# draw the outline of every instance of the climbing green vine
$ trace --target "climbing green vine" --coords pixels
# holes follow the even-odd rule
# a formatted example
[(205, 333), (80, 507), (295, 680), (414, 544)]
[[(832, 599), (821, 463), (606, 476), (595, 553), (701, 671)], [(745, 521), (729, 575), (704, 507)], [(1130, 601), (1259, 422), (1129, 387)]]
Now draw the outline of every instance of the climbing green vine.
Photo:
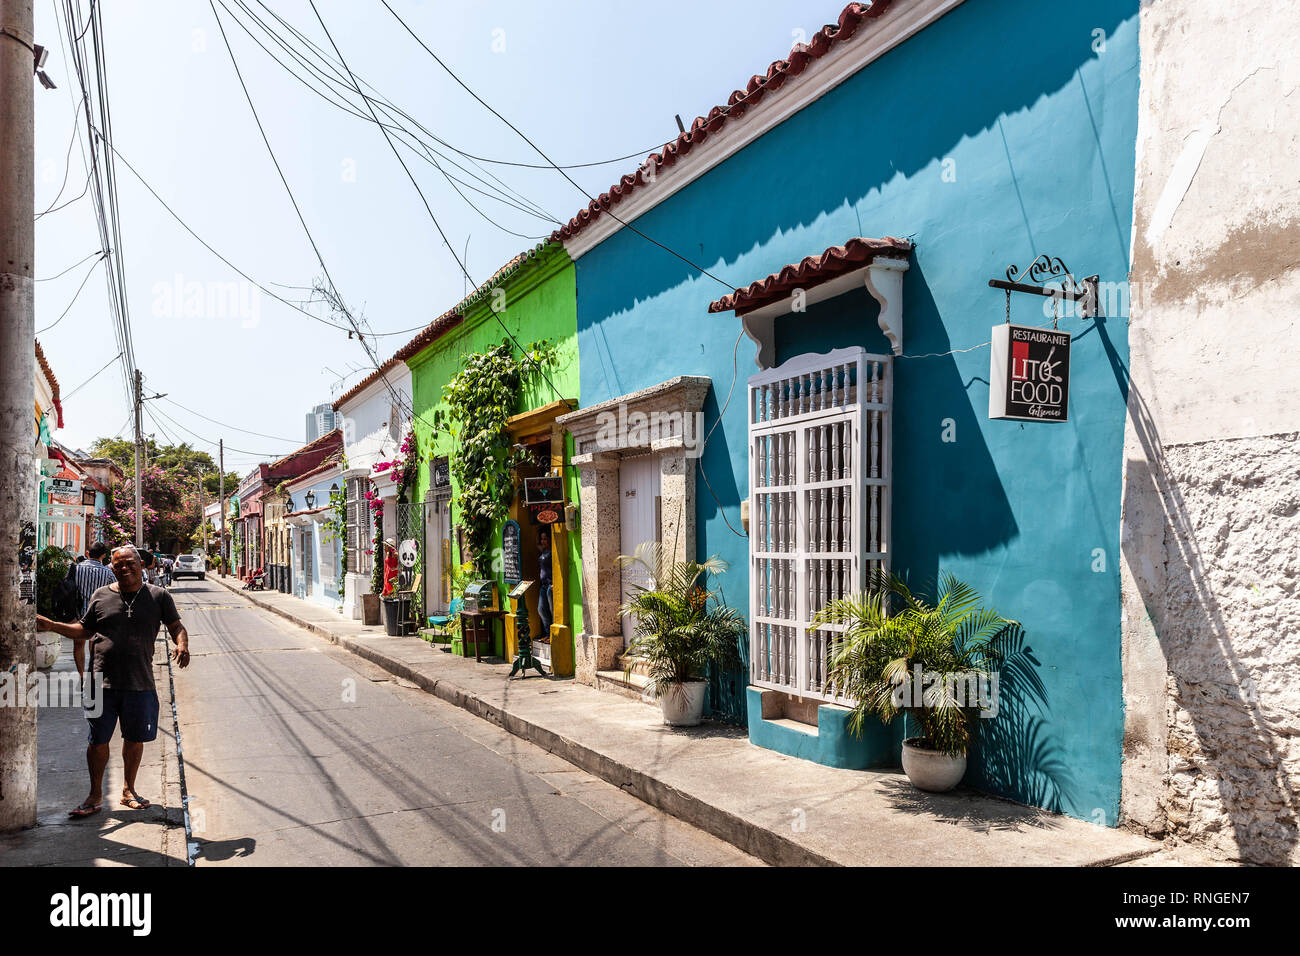
[(458, 443), (458, 453), (451, 458), (451, 469), (458, 491), (455, 502), (475, 570), (480, 577), (492, 576), (492, 537), (498, 523), (506, 516), (514, 489), (513, 480), (514, 457), (505, 423), (517, 408), (523, 389), (533, 378), (556, 364), (556, 349), (552, 343), (541, 341), (529, 344), (519, 356), (506, 340), (500, 346), (467, 356), (460, 372), (443, 387)]
[[(323, 539), (329, 542), (337, 540), (342, 542), (341, 566), (345, 571), (348, 566), (347, 511), (346, 493), (344, 489), (336, 487), (331, 489), (329, 501), (329, 515), (322, 523)], [(338, 590), (340, 601), (345, 595), (346, 573), (339, 575)]]

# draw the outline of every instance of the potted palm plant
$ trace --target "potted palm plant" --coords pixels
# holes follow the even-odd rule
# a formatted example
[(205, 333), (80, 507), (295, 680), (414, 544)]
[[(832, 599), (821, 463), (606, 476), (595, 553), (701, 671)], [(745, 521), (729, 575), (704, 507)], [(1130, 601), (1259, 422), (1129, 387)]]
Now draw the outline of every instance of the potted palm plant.
[(888, 723), (902, 712), (921, 732), (903, 741), (902, 765), (910, 781), (920, 789), (940, 793), (954, 788), (965, 774), (973, 717), (996, 715), (997, 673), (1014, 641), (1019, 625), (980, 605), (981, 597), (972, 587), (945, 573), (937, 585), (934, 604), (912, 592), (902, 578), (877, 576), (866, 592), (832, 602), (816, 615), (809, 629), (830, 627), (841, 632), (827, 670), (827, 685), (854, 702), (849, 727), (858, 736), (869, 715)]
[(630, 599), (620, 608), (621, 613), (634, 616), (636, 633), (627, 654), (644, 662), (650, 682), (647, 689), (660, 701), (664, 723), (674, 726), (694, 726), (700, 723), (707, 687), (707, 668), (734, 669), (740, 667), (739, 642), (748, 630), (744, 617), (721, 601), (720, 593), (707, 587), (708, 577), (723, 574), (729, 566), (715, 555), (700, 563), (669, 561), (656, 543), (640, 546), (633, 556), (621, 556), (616, 560), (620, 567), (638, 566), (646, 572), (644, 585), (634, 585)]

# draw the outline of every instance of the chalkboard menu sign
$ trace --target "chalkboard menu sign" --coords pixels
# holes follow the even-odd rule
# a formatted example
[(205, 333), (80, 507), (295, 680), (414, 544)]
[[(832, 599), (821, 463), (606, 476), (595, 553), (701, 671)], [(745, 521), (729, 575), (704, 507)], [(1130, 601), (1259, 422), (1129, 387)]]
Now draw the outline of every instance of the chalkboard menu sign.
[(1069, 366), (1071, 337), (1069, 332), (1006, 324), (993, 327), (990, 376), (989, 415), (991, 419), (1062, 422), (1068, 421)]
[(432, 487), (436, 489), (450, 487), (451, 482), (449, 458), (445, 456), (434, 459), (431, 466), (432, 470)]
[(522, 564), (521, 533), (520, 526), (514, 520), (508, 520), (504, 526), (502, 535), (503, 575), (508, 585), (512, 587), (522, 581)]

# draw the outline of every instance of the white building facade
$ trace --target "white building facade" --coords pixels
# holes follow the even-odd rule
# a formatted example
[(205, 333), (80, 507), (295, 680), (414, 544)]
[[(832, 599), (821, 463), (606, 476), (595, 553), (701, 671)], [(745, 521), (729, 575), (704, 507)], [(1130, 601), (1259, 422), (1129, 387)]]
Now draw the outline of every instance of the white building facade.
[(412, 390), (410, 369), (401, 360), (391, 359), (335, 402), (336, 424), (343, 432), (345, 466), (340, 476), (347, 496), (347, 562), (343, 603), (343, 616), (358, 619), (362, 618), (362, 596), (371, 593), (371, 576), (374, 560), (382, 561), (382, 555), (371, 554), (375, 525), (365, 493), (373, 488), (382, 502), (382, 526), (394, 530), (397, 525), (397, 486), (391, 473), (373, 470), (378, 463), (391, 461), (398, 456), (401, 443), (411, 426)]

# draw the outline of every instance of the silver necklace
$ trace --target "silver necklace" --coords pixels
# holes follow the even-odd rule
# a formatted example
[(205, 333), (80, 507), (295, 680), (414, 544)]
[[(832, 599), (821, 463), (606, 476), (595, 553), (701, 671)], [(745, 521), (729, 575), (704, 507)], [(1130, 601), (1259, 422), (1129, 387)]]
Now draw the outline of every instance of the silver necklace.
[(122, 597), (126, 615), (129, 620), (132, 616), (134, 603), (138, 598), (140, 594), (144, 589), (143, 584), (140, 589), (138, 589), (132, 597), (129, 603), (125, 600), (125, 593), (118, 590)]

